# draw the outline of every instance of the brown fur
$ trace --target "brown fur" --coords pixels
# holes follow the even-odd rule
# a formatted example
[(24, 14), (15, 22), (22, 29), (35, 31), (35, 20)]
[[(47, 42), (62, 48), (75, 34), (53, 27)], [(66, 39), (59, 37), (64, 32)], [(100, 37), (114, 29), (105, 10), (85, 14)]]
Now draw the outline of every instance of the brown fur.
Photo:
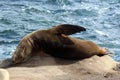
[(35, 55), (40, 51), (41, 51), (48, 54), (49, 55), (54, 56), (52, 57), (57, 57), (67, 59), (82, 59), (93, 56), (94, 55), (104, 55), (106, 54), (106, 50), (103, 48), (102, 48), (96, 44), (90, 41), (82, 40), (66, 36), (77, 32), (85, 31), (86, 29), (80, 26), (67, 24), (62, 24), (64, 25), (59, 25), (47, 30), (38, 30), (33, 32), (29, 34), (24, 37), (23, 38), (19, 44), (17, 48), (12, 57), (12, 63), (14, 64), (23, 62), (27, 60), (31, 57)]

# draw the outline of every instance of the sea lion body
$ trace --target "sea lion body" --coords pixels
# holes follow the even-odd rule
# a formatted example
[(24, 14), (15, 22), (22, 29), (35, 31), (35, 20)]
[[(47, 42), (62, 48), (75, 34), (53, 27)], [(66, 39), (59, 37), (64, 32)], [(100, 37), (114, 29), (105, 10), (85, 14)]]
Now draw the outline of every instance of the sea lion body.
[[(90, 57), (94, 55), (102, 56), (103, 55), (107, 54), (105, 49), (103, 48), (102, 48), (96, 44), (90, 41), (77, 39), (76, 38), (68, 37), (67, 38), (66, 37), (62, 40), (61, 41), (62, 45), (56, 46), (55, 46), (51, 44), (51, 46), (48, 46), (51, 48), (47, 48), (45, 45), (44, 49), (45, 53), (49, 53), (48, 54), (53, 56), (56, 57), (67, 59), (75, 60), (76, 59), (82, 59)], [(66, 38), (67, 40), (65, 40)], [(63, 42), (65, 43), (62, 43)]]
[(66, 36), (77, 32), (85, 31), (86, 29), (80, 26), (65, 24), (61, 25), (59, 25), (53, 28), (46, 30), (38, 30), (26, 35), (20, 42), (17, 48), (12, 57), (12, 63), (15, 64), (23, 62), (27, 60), (31, 57), (35, 55), (40, 51), (44, 52), (45, 53), (54, 57), (62, 58), (66, 59), (70, 59), (74, 60), (75, 59), (82, 59), (90, 57), (94, 55), (100, 55), (98, 56), (104, 55), (106, 54), (106, 50), (103, 48), (102, 48), (96, 44), (90, 41), (77, 39), (72, 37)]
[(60, 55), (65, 53), (63, 52), (70, 51), (66, 49), (69, 49), (69, 46), (64, 47), (66, 46), (64, 45), (68, 45), (72, 44), (72, 42), (69, 38), (65, 38), (60, 35), (58, 35), (54, 34), (47, 30), (40, 30), (33, 32), (29, 34), (24, 37), (23, 38), (20, 42), (12, 57), (13, 64), (14, 63), (20, 63), (25, 61), (31, 57), (32, 56), (37, 55), (34, 53), (39, 53), (37, 52), (42, 51), (46, 53), (47, 54), (57, 57), (57, 56), (53, 55), (56, 54), (58, 54), (58, 57), (60, 57), (64, 55)]

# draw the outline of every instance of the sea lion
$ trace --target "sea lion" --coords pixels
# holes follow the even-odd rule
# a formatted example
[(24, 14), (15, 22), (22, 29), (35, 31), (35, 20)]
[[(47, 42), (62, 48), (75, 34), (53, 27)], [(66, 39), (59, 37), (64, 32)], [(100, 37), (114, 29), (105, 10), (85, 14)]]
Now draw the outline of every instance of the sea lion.
[(44, 52), (45, 53), (54, 57), (56, 57), (61, 58), (74, 60), (75, 59), (82, 59), (90, 57), (94, 55), (98, 55), (101, 56), (107, 54), (107, 53), (106, 49), (103, 48), (93, 42), (85, 40), (82, 40), (67, 36), (78, 32), (85, 31), (87, 30), (83, 27), (76, 25), (66, 24), (62, 24), (60, 25), (54, 26), (53, 28), (46, 30), (38, 30), (24, 36), (22, 40), (20, 42), (17, 48), (13, 54), (11, 62), (13, 63), (11, 64), (15, 64), (23, 62), (27, 60), (31, 57), (35, 55), (40, 51)]
[[(22, 40), (20, 42), (17, 48), (13, 54), (12, 59), (13, 63), (16, 63), (14, 64), (18, 63), (23, 62), (30, 58), (32, 56), (37, 55), (34, 53), (39, 53), (37, 52), (42, 51), (50, 55), (55, 56), (52, 53), (58, 54), (58, 57), (60, 57), (60, 54), (64, 54), (65, 53), (64, 52), (70, 45), (75, 44), (68, 38), (70, 37), (63, 37), (62, 34), (68, 35), (78, 32), (85, 31), (86, 29), (80, 26), (67, 24), (61, 24), (63, 25), (58, 25), (53, 27), (53, 28), (46, 30), (38, 30), (26, 35), (27, 36), (24, 36)], [(63, 53), (60, 53), (62, 51)], [(58, 53), (56, 53), (57, 51)]]

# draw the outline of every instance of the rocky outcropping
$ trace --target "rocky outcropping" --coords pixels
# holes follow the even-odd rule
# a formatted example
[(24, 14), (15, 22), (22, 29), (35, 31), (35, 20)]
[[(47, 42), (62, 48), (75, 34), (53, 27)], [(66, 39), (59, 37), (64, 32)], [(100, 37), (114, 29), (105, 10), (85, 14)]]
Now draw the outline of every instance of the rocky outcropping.
[(0, 69), (0, 80), (9, 80), (9, 75), (8, 71), (4, 69)]
[(119, 70), (120, 66), (119, 67), (119, 62), (114, 61), (110, 56), (106, 55), (106, 56), (99, 57), (97, 56), (93, 56), (93, 57), (82, 60), (68, 60), (58, 59), (50, 57), (42, 57), (42, 58), (35, 56), (37, 57), (34, 57), (25, 63), (19, 64), (13, 67), (7, 68), (8, 71), (10, 75), (10, 80), (120, 80), (120, 74)]

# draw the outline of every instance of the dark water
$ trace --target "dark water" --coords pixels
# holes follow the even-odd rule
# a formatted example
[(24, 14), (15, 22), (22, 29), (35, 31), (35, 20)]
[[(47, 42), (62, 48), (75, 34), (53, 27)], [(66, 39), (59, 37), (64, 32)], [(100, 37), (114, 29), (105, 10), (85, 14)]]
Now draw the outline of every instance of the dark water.
[(120, 0), (0, 0), (0, 59), (4, 59), (10, 57), (15, 49), (18, 43), (24, 35), (38, 29), (46, 29), (58, 24), (67, 23), (75, 24), (83, 26), (87, 28), (87, 31), (82, 33), (78, 33), (71, 36), (73, 36), (77, 38), (81, 38), (91, 40), (95, 42), (101, 46), (107, 48), (113, 52), (114, 52), (113, 58), (116, 60), (120, 61), (120, 14)]

